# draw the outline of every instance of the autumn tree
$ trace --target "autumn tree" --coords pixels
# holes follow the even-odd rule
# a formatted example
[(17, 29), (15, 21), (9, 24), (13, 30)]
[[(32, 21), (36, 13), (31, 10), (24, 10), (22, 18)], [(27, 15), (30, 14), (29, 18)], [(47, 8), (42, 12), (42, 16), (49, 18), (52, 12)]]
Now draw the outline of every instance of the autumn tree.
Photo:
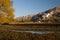
[(12, 0), (0, 0), (0, 23), (8, 23), (13, 21), (14, 17), (14, 10), (12, 6), (12, 2), (13, 4)]

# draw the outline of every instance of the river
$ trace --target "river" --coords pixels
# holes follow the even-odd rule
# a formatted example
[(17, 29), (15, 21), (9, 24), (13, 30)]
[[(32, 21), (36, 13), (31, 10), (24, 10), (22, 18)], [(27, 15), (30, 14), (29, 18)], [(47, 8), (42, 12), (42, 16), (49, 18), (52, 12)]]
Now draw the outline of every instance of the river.
[(1, 30), (6, 30), (16, 32), (26, 32), (34, 34), (44, 34), (51, 33), (55, 33), (55, 31), (26, 31), (16, 30), (4, 29), (0, 29)]

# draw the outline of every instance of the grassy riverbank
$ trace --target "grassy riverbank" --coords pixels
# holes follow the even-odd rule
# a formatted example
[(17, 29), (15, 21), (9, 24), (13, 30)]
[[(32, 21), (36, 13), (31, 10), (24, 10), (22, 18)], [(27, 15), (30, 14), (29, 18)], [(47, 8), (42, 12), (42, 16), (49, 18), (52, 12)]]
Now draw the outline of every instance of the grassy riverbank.
[(43, 25), (39, 24), (19, 24), (21, 25), (18, 24), (16, 25), (0, 25), (0, 29), (6, 29), (15, 30), (19, 30), (26, 31), (24, 30), (33, 31), (60, 31), (60, 25), (52, 25), (48, 24), (50, 25), (46, 24), (41, 24)]
[(15, 32), (7, 30), (6, 31), (4, 30), (0, 30), (0, 40), (59, 40), (60, 39), (59, 35), (60, 37), (60, 34), (54, 33), (52, 33), (48, 34), (50, 33), (46, 34), (34, 34), (26, 32)]
[[(60, 26), (59, 25), (57, 26), (58, 25), (53, 26), (55, 25), (51, 25), (49, 24), (50, 25), (45, 24), (47, 25), (43, 24), (45, 25), (41, 24), (43, 25), (37, 24), (27, 24), (29, 25), (25, 24), (19, 24), (21, 25), (18, 24), (16, 25), (0, 25), (0, 40), (60, 40), (60, 33), (58, 33), (56, 32), (59, 31), (60, 32)], [(51, 33), (39, 34), (34, 33), (34, 34), (30, 32), (18, 32), (12, 31), (14, 30), (18, 31), (16, 30), (25, 31), (52, 31), (56, 33)]]

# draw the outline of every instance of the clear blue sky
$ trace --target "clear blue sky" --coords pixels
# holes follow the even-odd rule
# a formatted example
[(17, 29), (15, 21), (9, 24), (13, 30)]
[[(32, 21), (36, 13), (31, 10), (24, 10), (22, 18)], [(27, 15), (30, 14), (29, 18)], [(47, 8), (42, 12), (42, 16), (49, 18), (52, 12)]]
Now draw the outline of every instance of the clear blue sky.
[(15, 13), (15, 17), (24, 16), (30, 14), (34, 14), (45, 11), (49, 9), (53, 8), (57, 6), (60, 6), (60, 0), (13, 0), (13, 6), (15, 10), (14, 15)]

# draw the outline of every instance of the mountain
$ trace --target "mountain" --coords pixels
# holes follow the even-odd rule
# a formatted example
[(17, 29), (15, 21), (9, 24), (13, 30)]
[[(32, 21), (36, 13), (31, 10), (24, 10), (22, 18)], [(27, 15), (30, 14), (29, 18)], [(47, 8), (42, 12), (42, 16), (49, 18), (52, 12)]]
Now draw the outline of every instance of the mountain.
[(33, 16), (31, 19), (31, 21), (38, 22), (60, 22), (60, 6), (58, 6), (52, 9), (50, 9), (44, 12), (38, 13), (38, 14)]
[(24, 22), (32, 22), (30, 21), (35, 22), (60, 22), (60, 6), (58, 6), (56, 7), (43, 12), (35, 14), (31, 14), (26, 16), (20, 17), (17, 18), (18, 21), (22, 22), (26, 21)]
[(29, 22), (34, 15), (35, 14), (30, 14), (25, 16), (19, 17), (15, 18), (20, 22)]

